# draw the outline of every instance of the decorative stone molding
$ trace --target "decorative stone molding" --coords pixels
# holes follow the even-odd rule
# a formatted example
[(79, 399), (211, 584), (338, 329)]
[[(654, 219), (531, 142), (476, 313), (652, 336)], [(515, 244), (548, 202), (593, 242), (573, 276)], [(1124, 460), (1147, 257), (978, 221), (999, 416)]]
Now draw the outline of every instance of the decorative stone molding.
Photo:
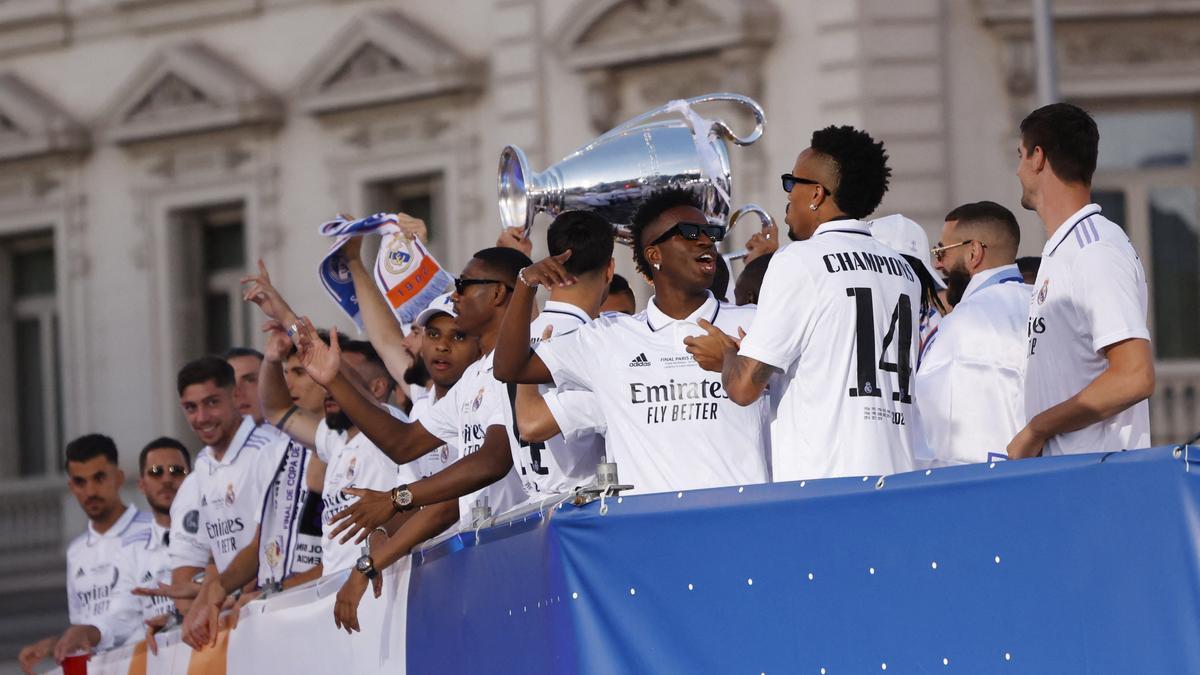
[(0, 74), (0, 162), (48, 154), (65, 153), (80, 153), (86, 151), (90, 144), (88, 131), (60, 106), (13, 74)]
[[(1188, 14), (1200, 14), (1200, 0), (1054, 0), (1054, 13), (1057, 21), (1083, 19), (1106, 19)], [(1033, 4), (1028, 0), (975, 0), (985, 24), (999, 24), (1009, 22), (1023, 23), (1031, 21)]]
[[(589, 0), (581, 3), (552, 34), (557, 35), (555, 49), (572, 69), (582, 72), (586, 79), (589, 118), (595, 130), (602, 131), (612, 127), (622, 106), (618, 80), (622, 71), (642, 65), (685, 58), (718, 56), (723, 68), (727, 66), (735, 72), (712, 73), (710, 78), (718, 89), (728, 84), (741, 93), (756, 97), (761, 95), (761, 64), (763, 51), (772, 43), (778, 27), (778, 13), (768, 0), (743, 0), (736, 2), (717, 0)], [(677, 82), (670, 85), (670, 89), (680, 89)], [(664, 99), (660, 90), (653, 98)]]
[(105, 119), (102, 133), (106, 139), (122, 144), (166, 137), (254, 125), (271, 125), (280, 122), (284, 107), (272, 93), (237, 67), (201, 43), (192, 42), (171, 46), (158, 51), (121, 87)]
[(395, 10), (379, 10), (357, 18), (339, 32), (313, 61), (302, 75), (297, 97), (302, 109), (312, 114), (322, 114), (362, 107), (479, 90), (482, 86), (485, 73), (484, 64), (468, 57), (444, 40)]
[(0, 55), (20, 53), (33, 49), (59, 46), (66, 43), (68, 36), (68, 19), (63, 0), (4, 0), (0, 5)]

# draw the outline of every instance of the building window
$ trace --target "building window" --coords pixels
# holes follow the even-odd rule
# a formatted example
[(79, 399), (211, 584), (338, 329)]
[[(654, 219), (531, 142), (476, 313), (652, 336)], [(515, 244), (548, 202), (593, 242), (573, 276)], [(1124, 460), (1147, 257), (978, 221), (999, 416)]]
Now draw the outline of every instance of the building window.
[[(428, 239), (425, 243), (439, 260), (446, 261), (447, 247), (441, 220), (442, 212), (443, 179), (440, 173), (372, 181), (366, 184), (366, 204), (369, 213), (403, 213), (425, 221), (428, 231)], [(378, 238), (370, 237), (366, 243), (372, 248), (364, 253), (372, 258), (378, 249)]]
[(1152, 339), (1158, 359), (1200, 359), (1200, 332), (1196, 332), (1196, 309), (1200, 304), (1200, 164), (1197, 160), (1200, 117), (1195, 106), (1174, 107), (1099, 111), (1095, 116), (1100, 133), (1100, 146), (1093, 198), (1103, 209), (1106, 216), (1122, 225), (1142, 256), (1150, 286)]
[(192, 305), (201, 310), (196, 317), (202, 329), (192, 333), (203, 340), (194, 338), (188, 351), (218, 354), (232, 347), (252, 344), (252, 319), (249, 306), (241, 300), (241, 279), (246, 272), (244, 205), (239, 203), (183, 209), (175, 213), (175, 220), (181, 228), (179, 240), (182, 247), (180, 259), (190, 261), (185, 272), (190, 276), (182, 286)]
[(52, 233), (45, 232), (2, 240), (0, 244), (0, 263), (7, 271), (6, 303), (10, 308), (5, 326), (12, 359), (5, 378), (15, 416), (5, 435), (16, 450), (16, 457), (5, 461), (11, 473), (21, 476), (38, 476), (59, 471), (62, 461), (62, 395), (59, 344), (59, 326), (56, 302), (56, 268)]

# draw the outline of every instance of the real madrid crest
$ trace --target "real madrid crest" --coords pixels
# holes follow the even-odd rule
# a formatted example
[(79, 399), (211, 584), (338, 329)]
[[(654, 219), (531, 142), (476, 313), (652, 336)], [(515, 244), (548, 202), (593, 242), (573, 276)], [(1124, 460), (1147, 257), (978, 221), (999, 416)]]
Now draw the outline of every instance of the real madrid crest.
[(474, 399), (472, 403), (472, 410), (476, 410), (476, 411), (480, 408), (486, 389), (482, 387), (481, 388)]
[(231, 507), (234, 505), (236, 497), (233, 485), (232, 483), (228, 483), (225, 495), (225, 504)]
[(1049, 279), (1045, 279), (1043, 284), (1038, 292), (1037, 297), (1038, 304), (1040, 305), (1044, 303), (1046, 299), (1048, 292)]
[(386, 246), (385, 250), (384, 265), (387, 272), (394, 275), (402, 275), (409, 269), (413, 260), (413, 254), (409, 251), (407, 241), (404, 236), (392, 236)]

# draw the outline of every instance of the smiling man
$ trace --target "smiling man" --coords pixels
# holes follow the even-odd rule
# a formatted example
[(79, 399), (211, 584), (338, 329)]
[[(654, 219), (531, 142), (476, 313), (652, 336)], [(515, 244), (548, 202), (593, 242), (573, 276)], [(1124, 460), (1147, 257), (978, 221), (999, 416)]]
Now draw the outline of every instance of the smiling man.
[(632, 225), (634, 261), (639, 271), (653, 283), (656, 291), (645, 311), (633, 316), (607, 314), (569, 334), (539, 343), (534, 351), (529, 350), (530, 318), (537, 287), (557, 288), (577, 284), (577, 276), (564, 265), (577, 253), (569, 249), (523, 270), (503, 324), (496, 354), (496, 376), (506, 382), (544, 384), (593, 392), (606, 423), (608, 459), (618, 462), (623, 480), (634, 485), (634, 492), (646, 493), (760, 483), (769, 479), (765, 453), (766, 402), (741, 407), (730, 400), (719, 379), (704, 371), (686, 351), (685, 339), (705, 333), (705, 324), (734, 333), (753, 322), (754, 309), (720, 302), (709, 292), (718, 262), (717, 244), (725, 235), (725, 226), (709, 224), (694, 197), (684, 190), (668, 189), (651, 196), (636, 212)]

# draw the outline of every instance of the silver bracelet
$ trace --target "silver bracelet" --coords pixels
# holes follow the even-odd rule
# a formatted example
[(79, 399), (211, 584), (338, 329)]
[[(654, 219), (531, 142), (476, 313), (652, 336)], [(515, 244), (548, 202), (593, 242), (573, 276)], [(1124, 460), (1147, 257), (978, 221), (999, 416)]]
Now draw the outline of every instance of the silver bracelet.
[(528, 267), (521, 269), (518, 273), (518, 278), (520, 282), (529, 288), (537, 288), (539, 284), (533, 283), (529, 283), (525, 278), (523, 273)]

